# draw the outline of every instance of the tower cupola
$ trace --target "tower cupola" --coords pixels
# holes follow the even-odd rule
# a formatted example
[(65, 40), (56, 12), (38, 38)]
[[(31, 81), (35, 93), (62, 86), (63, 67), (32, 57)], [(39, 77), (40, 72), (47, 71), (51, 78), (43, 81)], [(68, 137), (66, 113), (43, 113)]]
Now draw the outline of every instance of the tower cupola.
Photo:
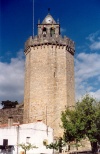
[(25, 43), (25, 54), (27, 54), (27, 49), (28, 49), (33, 46), (38, 46), (38, 45), (40, 46), (44, 44), (49, 44), (61, 46), (66, 46), (66, 50), (72, 54), (73, 56), (75, 51), (74, 41), (73, 41), (67, 37), (66, 36), (62, 37), (64, 36), (61, 36), (60, 31), (60, 25), (58, 20), (57, 19), (57, 23), (52, 16), (48, 13), (48, 14), (41, 23), (39, 19), (38, 21), (38, 25), (37, 23), (38, 32), (37, 35), (33, 37), (32, 35)]
[(60, 35), (60, 26), (53, 18), (49, 13), (44, 19), (41, 24), (40, 22), (38, 25), (38, 36), (44, 36), (42, 37), (50, 36), (51, 37), (55, 35), (58, 36)]

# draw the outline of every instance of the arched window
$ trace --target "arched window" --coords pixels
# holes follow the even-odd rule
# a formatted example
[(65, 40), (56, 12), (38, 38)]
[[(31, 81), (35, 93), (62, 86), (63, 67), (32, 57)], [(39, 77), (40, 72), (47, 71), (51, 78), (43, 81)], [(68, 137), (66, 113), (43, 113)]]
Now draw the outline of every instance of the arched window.
[(55, 29), (56, 28), (52, 27), (50, 29), (50, 36), (52, 37), (55, 33)]
[(42, 31), (44, 38), (46, 35), (47, 31), (46, 27), (43, 27)]

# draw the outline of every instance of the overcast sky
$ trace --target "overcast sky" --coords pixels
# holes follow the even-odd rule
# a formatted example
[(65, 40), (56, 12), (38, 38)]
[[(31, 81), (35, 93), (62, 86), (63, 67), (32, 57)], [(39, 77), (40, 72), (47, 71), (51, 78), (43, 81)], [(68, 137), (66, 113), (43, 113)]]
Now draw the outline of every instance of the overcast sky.
[[(96, 98), (100, 100), (100, 0), (41, 0), (35, 0), (34, 20), (35, 18), (34, 25), (34, 29), (35, 36), (37, 33), (37, 28), (38, 18), (42, 23), (42, 21), (48, 13), (48, 8), (51, 8), (50, 13), (56, 21), (59, 19), (61, 27), (61, 31), (63, 36), (65, 35), (75, 41), (75, 46), (76, 50), (75, 57), (75, 82), (76, 100), (88, 92)], [(0, 101), (7, 100), (11, 100), (21, 102), (23, 101), (24, 85), (24, 65), (25, 61), (24, 50), (24, 44), (27, 39), (32, 35), (33, 31), (33, 7), (32, 0), (0, 0)]]

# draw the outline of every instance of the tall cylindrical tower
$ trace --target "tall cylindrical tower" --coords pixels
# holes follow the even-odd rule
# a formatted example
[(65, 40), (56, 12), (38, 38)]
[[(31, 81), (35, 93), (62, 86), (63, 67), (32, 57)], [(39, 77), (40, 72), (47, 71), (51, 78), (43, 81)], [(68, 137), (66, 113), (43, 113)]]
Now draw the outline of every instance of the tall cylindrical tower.
[(61, 119), (61, 113), (65, 108), (66, 107), (70, 107), (74, 106), (75, 100), (74, 78), (74, 42), (68, 38), (66, 37), (63, 38), (60, 34), (60, 25), (57, 23), (55, 21), (50, 14), (48, 14), (43, 21), (42, 24), (38, 23), (38, 32), (37, 36), (33, 37), (31, 37), (26, 41), (25, 46), (26, 63), (25, 64), (25, 78), (24, 99), (24, 123), (27, 123), (32, 122), (36, 120), (42, 120), (49, 126), (53, 128), (56, 136), (61, 136), (62, 132), (62, 131), (60, 127), (61, 122), (60, 117)]

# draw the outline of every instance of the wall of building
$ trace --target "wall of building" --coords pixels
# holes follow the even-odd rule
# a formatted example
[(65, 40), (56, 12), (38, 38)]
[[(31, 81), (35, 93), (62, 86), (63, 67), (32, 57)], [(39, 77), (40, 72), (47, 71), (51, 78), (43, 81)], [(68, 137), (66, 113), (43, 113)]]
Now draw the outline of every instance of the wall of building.
[(46, 140), (49, 145), (52, 141), (53, 143), (53, 131), (49, 126), (48, 130), (48, 134), (47, 131), (47, 126), (42, 122), (35, 122), (37, 123), (32, 123), (19, 125), (15, 126), (7, 127), (1, 127), (0, 130), (0, 148), (3, 144), (3, 140), (5, 139), (8, 140), (8, 146), (13, 144), (14, 148), (11, 153), (7, 152), (9, 153), (3, 151), (4, 153), (5, 154), (5, 153), (10, 154), (18, 154), (22, 151), (24, 150), (19, 146), (16, 146), (23, 143), (27, 144), (27, 136), (29, 138), (28, 142), (37, 147), (38, 148), (32, 149), (29, 151), (27, 151), (27, 154), (49, 153), (49, 154), (53, 152), (52, 151), (51, 149), (46, 149), (46, 148), (43, 143), (44, 140)]
[(8, 117), (13, 117), (13, 122), (18, 122), (22, 124), (23, 122), (23, 104), (18, 105), (16, 108), (4, 109), (0, 109), (0, 123), (3, 124), (7, 124), (8, 122)]
[(73, 55), (66, 50), (66, 46), (58, 45), (44, 45), (46, 44), (38, 46), (29, 48), (26, 55), (25, 80), (25, 86), (24, 91), (25, 89), (24, 98), (24, 123), (32, 122), (38, 120), (42, 120), (48, 125), (54, 129), (55, 135), (60, 136), (61, 136), (62, 132), (61, 128), (59, 126), (61, 123), (60, 116), (61, 118), (61, 112), (66, 108), (64, 107), (72, 106), (74, 103), (74, 60)]

